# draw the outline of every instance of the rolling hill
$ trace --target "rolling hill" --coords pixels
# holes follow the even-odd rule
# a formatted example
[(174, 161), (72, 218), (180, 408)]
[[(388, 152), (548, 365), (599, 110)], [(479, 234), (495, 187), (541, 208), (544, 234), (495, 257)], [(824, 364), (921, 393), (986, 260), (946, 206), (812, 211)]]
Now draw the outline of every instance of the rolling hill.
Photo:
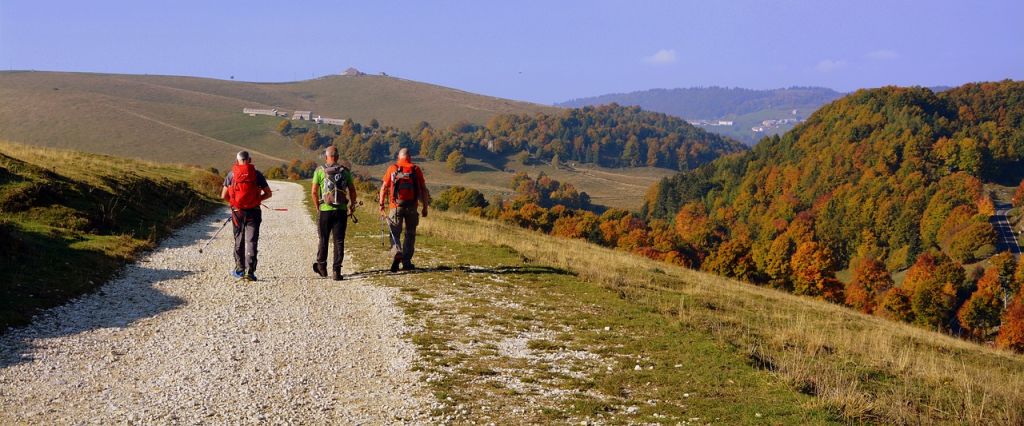
[[(623, 105), (636, 105), (647, 110), (661, 112), (694, 121), (700, 120), (711, 121), (716, 125), (701, 124), (701, 128), (731, 137), (752, 145), (762, 137), (781, 133), (792, 128), (793, 122), (774, 124), (762, 132), (752, 132), (751, 127), (762, 126), (763, 120), (803, 120), (823, 105), (843, 95), (831, 89), (815, 87), (796, 87), (767, 90), (757, 90), (738, 88), (708, 87), (699, 88), (655, 89), (625, 93), (610, 94), (576, 99), (557, 104), (564, 107), (577, 107), (615, 103)], [(731, 121), (732, 125), (717, 125), (718, 120)]]
[(311, 80), (283, 83), (252, 83), (189, 77), (47, 72), (0, 72), (0, 98), (5, 100), (0, 107), (0, 138), (29, 144), (132, 157), (156, 161), (220, 167), (242, 148), (252, 151), (258, 164), (276, 164), (297, 158), (309, 158), (309, 153), (272, 131), (278, 119), (271, 117), (250, 117), (240, 113), (244, 107), (277, 107), (283, 111), (308, 110), (325, 117), (348, 118), (365, 123), (374, 118), (389, 125), (410, 129), (422, 120), (443, 128), (462, 120), (481, 125), (496, 114), (554, 112), (557, 108), (478, 95), (439, 86), (383, 76), (329, 76)]
[[(1024, 174), (1024, 81), (969, 84), (939, 93), (921, 87), (860, 90), (826, 106), (784, 136), (765, 139), (748, 153), (719, 159), (693, 171), (664, 180), (652, 191), (646, 208), (652, 217), (674, 220), (677, 233), (691, 252), (693, 264), (722, 274), (846, 304), (888, 317), (989, 342), (1009, 318), (1002, 315), (1024, 276), (1024, 267), (1015, 275), (1010, 253), (997, 256), (997, 236), (991, 222), (1000, 199), (994, 188), (1019, 185)], [(845, 285), (834, 278), (835, 270), (850, 267), (855, 277)], [(908, 270), (905, 281), (895, 286), (887, 271)], [(982, 272), (971, 265), (987, 259), (987, 278), (979, 279)], [(985, 296), (992, 309), (979, 317), (977, 313)], [(999, 282), (997, 291), (988, 282)]]

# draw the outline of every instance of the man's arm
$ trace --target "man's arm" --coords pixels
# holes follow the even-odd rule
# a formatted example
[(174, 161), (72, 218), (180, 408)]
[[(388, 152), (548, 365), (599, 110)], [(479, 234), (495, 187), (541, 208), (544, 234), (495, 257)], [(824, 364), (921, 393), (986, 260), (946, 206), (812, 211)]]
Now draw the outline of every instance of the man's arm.
[(230, 193), (229, 189), (232, 184), (231, 179), (232, 181), (232, 172), (229, 171), (225, 177), (221, 194), (221, 198), (226, 201), (229, 201), (229, 197)]
[(257, 172), (257, 176), (258, 184), (261, 185), (262, 194), (260, 200), (261, 202), (268, 199), (272, 197), (272, 191), (267, 180), (261, 173)]
[(317, 210), (319, 211), (321, 203), (319, 193), (319, 186), (315, 181), (311, 185), (311, 197), (315, 205)]
[(349, 201), (350, 199), (349, 206), (349, 212), (350, 214), (354, 213), (355, 209), (357, 205), (357, 193), (353, 181), (350, 180), (348, 185)]
[(430, 205), (430, 194), (428, 189), (425, 183), (425, 179), (422, 172), (422, 169), (417, 166), (418, 173), (416, 174), (417, 184), (419, 188), (418, 192), (420, 201), (422, 205), (422, 216), (427, 218), (429, 203)]
[(378, 200), (380, 208), (382, 212), (386, 209), (387, 204), (387, 200), (386, 196), (389, 187), (391, 183), (391, 179), (392, 167), (389, 167), (386, 171), (382, 179), (382, 184), (381, 188), (379, 192)]

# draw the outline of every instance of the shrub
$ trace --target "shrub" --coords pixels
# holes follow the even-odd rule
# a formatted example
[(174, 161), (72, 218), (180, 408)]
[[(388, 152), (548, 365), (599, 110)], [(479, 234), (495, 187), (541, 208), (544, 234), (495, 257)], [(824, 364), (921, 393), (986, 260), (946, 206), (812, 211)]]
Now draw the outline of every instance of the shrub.
[(449, 210), (457, 212), (467, 212), (472, 209), (477, 208), (484, 208), (489, 205), (482, 193), (475, 189), (458, 186), (454, 186), (442, 191), (438, 196), (431, 200), (431, 206), (439, 210)]

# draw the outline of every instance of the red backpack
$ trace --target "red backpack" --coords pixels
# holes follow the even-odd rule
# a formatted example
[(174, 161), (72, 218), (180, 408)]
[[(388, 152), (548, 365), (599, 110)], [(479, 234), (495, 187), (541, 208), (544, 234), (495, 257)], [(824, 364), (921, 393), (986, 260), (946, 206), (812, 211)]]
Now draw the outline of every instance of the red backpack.
[(235, 164), (232, 169), (233, 180), (232, 185), (229, 190), (229, 204), (236, 209), (249, 209), (258, 208), (260, 204), (261, 191), (258, 185), (257, 178), (257, 172), (255, 168), (252, 164)]
[(418, 198), (418, 186), (416, 178), (416, 166), (411, 164), (405, 166), (396, 164), (395, 172), (392, 175), (392, 202), (402, 207), (406, 207), (415, 206)]

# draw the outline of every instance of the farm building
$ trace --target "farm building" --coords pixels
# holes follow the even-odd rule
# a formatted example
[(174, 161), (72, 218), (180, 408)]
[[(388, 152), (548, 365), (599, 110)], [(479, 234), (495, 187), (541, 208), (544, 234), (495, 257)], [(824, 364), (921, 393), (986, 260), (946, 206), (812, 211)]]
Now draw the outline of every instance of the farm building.
[(313, 120), (312, 112), (310, 111), (295, 111), (291, 118), (293, 120)]
[(286, 115), (285, 113), (281, 112), (276, 109), (243, 108), (243, 113), (248, 115), (254, 117), (258, 115), (277, 116), (281, 115), (282, 116)]
[(317, 116), (315, 121), (318, 123), (341, 126), (345, 123), (345, 119), (340, 119), (328, 118)]

